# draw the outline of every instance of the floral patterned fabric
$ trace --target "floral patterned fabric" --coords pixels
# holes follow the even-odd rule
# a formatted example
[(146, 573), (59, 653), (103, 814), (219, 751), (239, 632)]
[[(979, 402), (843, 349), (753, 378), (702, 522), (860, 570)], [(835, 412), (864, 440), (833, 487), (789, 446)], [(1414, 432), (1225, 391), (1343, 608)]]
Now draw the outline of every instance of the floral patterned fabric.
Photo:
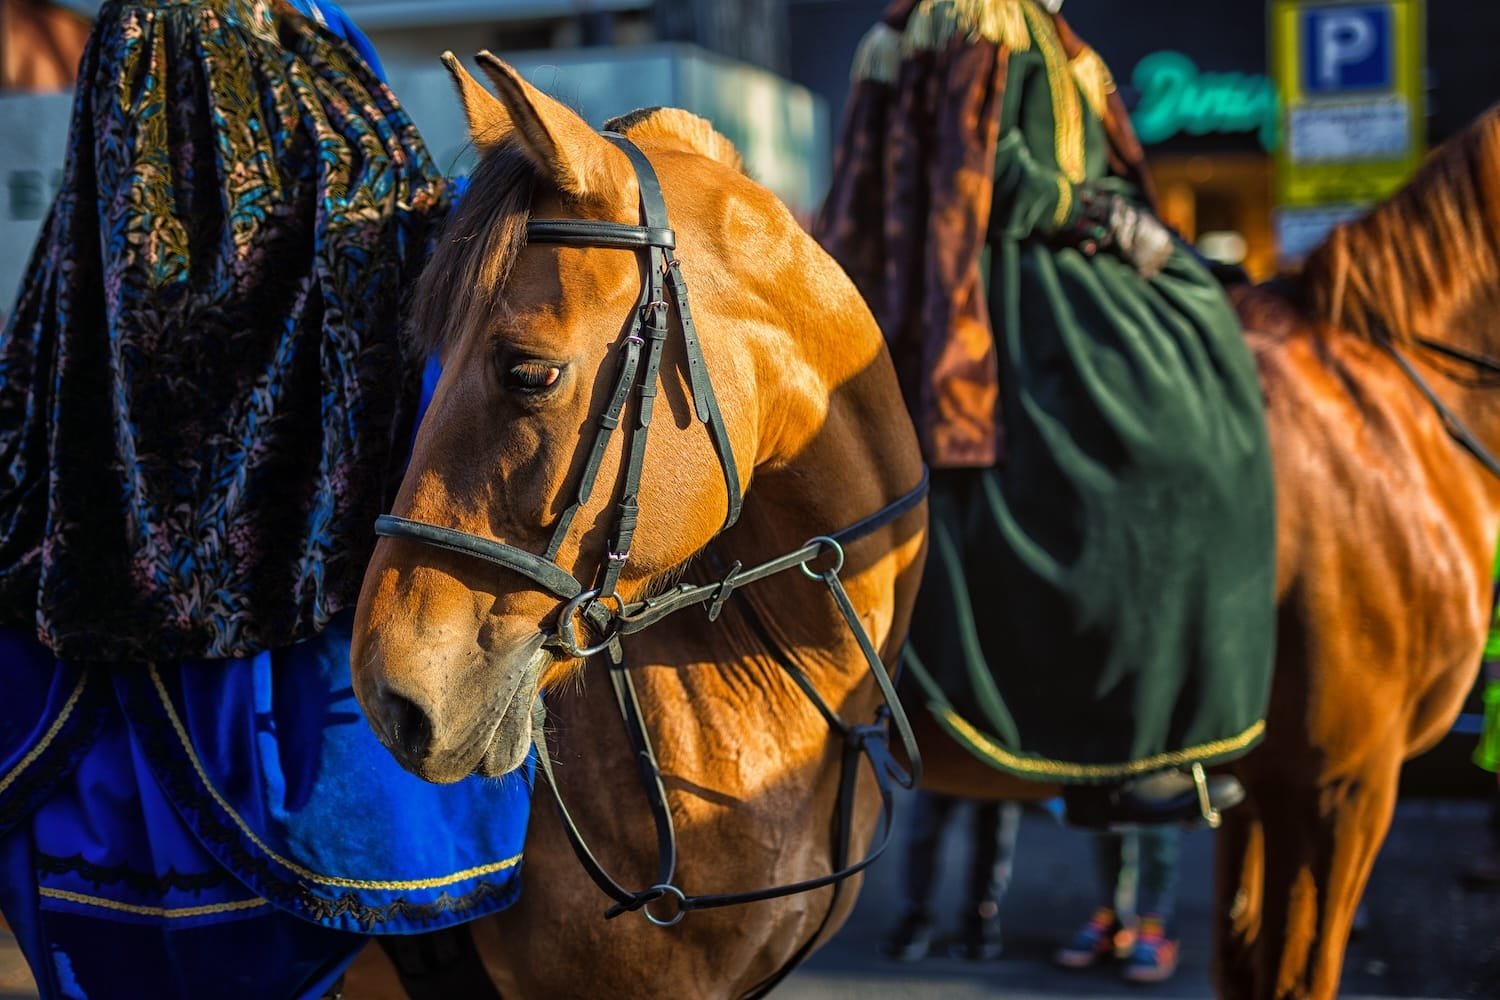
[(411, 123), (380, 79), (322, 28), (272, 0), (114, 0), (104, 5), (81, 67), (65, 175), (0, 347), (0, 625), (34, 628), (55, 653), (73, 660), (141, 661), (244, 656), (313, 636), (335, 612), (353, 604), (373, 542), (372, 525), (400, 474), (422, 367), (401, 348), (399, 310), (446, 203), (443, 183)]

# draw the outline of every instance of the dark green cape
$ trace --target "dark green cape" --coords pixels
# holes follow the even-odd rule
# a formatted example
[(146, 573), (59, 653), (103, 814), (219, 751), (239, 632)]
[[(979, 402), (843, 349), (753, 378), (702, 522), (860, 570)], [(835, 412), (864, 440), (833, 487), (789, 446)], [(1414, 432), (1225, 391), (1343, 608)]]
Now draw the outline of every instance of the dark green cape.
[[(856, 91), (839, 163), (867, 186), (856, 200), (836, 182), (830, 205), (874, 204), (870, 177), (885, 206), (884, 217), (824, 219), (824, 234), (886, 323), (880, 307), (911, 262), (892, 259), (889, 248), (909, 245), (908, 258), (952, 262), (953, 251), (935, 222), (915, 234), (901, 230), (901, 218), (945, 219), (967, 208), (988, 221), (987, 310), (997, 382), (995, 464), (945, 460), (942, 431), (922, 436), (934, 467), (931, 553), (911, 632), (911, 663), (934, 715), (987, 762), (1018, 774), (1065, 782), (1106, 782), (1172, 765), (1237, 757), (1260, 739), (1274, 642), (1274, 508), (1269, 449), (1257, 376), (1235, 314), (1208, 270), (1180, 247), (1162, 272), (1148, 281), (1122, 258), (1087, 244), (1101, 233), (1080, 219), (1080, 204), (1109, 190), (1150, 207), (1140, 179), (1120, 168), (1121, 135), (1133, 143), (1103, 62), (1032, 0), (936, 4), (898, 4), (860, 54), (867, 76)], [(922, 197), (935, 166), (964, 159), (911, 138), (948, 114), (949, 104), (995, 113), (992, 198)], [(951, 414), (932, 364), (973, 339), (969, 328), (942, 342), (943, 328), (907, 327), (899, 317), (887, 331), (920, 430)], [(878, 227), (888, 257), (878, 270), (865, 267), (859, 231)], [(967, 128), (990, 132), (988, 119)]]

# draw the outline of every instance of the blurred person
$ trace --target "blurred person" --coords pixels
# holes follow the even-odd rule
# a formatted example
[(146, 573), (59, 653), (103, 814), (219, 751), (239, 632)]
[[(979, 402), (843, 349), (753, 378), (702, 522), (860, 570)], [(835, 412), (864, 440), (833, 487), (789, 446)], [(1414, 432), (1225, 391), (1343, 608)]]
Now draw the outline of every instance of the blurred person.
[(353, 609), (374, 539), (373, 524), (399, 480), (418, 408), (423, 363), (401, 339), (401, 305), (447, 208), (446, 183), (382, 79), (370, 44), (327, 0), (107, 0), (98, 13), (81, 66), (62, 179), (0, 347), (0, 905), (45, 998), (317, 998), (373, 935), (445, 934), (445, 963), (479, 964), (462, 924), (514, 900), (529, 800), (526, 774), (438, 787), (402, 771), (365, 723), (351, 691), (349, 649)]
[(886, 956), (899, 961), (916, 961), (928, 956), (940, 944), (938, 918), (934, 900), (943, 835), (956, 813), (969, 804), (973, 810), (968, 835), (970, 854), (965, 906), (960, 913), (959, 931), (948, 940), (946, 950), (951, 957), (975, 961), (993, 960), (1004, 953), (1000, 906), (1011, 878), (1021, 813), (1020, 803), (972, 801), (920, 791), (914, 796), (905, 864), (905, 907), (902, 915), (881, 949)]
[(1099, 879), (1100, 901), (1091, 918), (1054, 955), (1055, 962), (1064, 968), (1084, 969), (1112, 959), (1123, 960), (1121, 975), (1127, 981), (1146, 984), (1163, 982), (1176, 973), (1179, 947), (1174, 924), (1177, 892), (1180, 827), (1155, 825), (1127, 834), (1095, 834), (1092, 841)]
[(929, 560), (911, 628), (908, 663), (949, 732), (990, 764), (1022, 777), (1061, 783), (1073, 824), (1100, 829), (1214, 817), (1245, 797), (1236, 779), (1203, 770), (1247, 753), (1263, 736), (1272, 665), (1275, 527), (1269, 446), (1258, 377), (1233, 309), (1212, 274), (1157, 220), (1142, 151), (1106, 65), (1060, 17), (1058, 0), (897, 0), (863, 41), (818, 237), (857, 283), (885, 333), (933, 476)]

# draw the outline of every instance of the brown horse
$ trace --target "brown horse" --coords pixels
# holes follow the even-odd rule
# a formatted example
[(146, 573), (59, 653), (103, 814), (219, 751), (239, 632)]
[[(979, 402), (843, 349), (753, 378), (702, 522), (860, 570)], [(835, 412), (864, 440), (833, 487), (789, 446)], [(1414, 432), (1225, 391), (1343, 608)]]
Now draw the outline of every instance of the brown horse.
[[(1404, 190), (1361, 220), (1339, 227), (1298, 274), (1236, 296), (1264, 388), (1278, 486), (1278, 655), (1264, 743), (1234, 767), (1248, 788), (1249, 803), (1227, 813), (1219, 835), (1216, 985), (1225, 997), (1334, 997), (1353, 916), (1392, 816), (1401, 763), (1431, 747), (1449, 730), (1475, 680), (1491, 603), (1490, 569), (1500, 524), (1500, 479), (1475, 455), (1500, 446), (1500, 323), (1500, 112), (1497, 107), (1437, 151)], [(946, 737), (923, 712), (915, 721), (928, 787), (951, 793), (1027, 800), (1052, 791), (990, 769)]]
[[(718, 579), (709, 566), (757, 565), (882, 509), (922, 480), (920, 456), (880, 332), (853, 286), (774, 197), (747, 177), (731, 144), (689, 113), (657, 109), (611, 123), (646, 155), (660, 180), (730, 448), (720, 450), (694, 417), (694, 384), (678, 319), (661, 364), (661, 393), (639, 484), (639, 524), (617, 591), (622, 602), (672, 591), (677, 581)], [(642, 183), (625, 152), (487, 53), (479, 57), (499, 100), (450, 61), (482, 160), (416, 295), (416, 335), (442, 351), (444, 369), (394, 508), (399, 515), (541, 555), (560, 520), (566, 522), (553, 562), (579, 580), (604, 561), (620, 486), (630, 471), (622, 432), (610, 438), (592, 494), (566, 521), (600, 416), (610, 406), (618, 355), (650, 274), (644, 256), (620, 249), (526, 243), (527, 216), (640, 224)], [(678, 833), (677, 884), (692, 894), (753, 890), (828, 873), (843, 746), (778, 658), (789, 659), (841, 719), (865, 725), (881, 702), (866, 659), (828, 590), (794, 572), (738, 590), (715, 624), (695, 610), (627, 639), (625, 649)], [(508, 771), (523, 763), (545, 700), (546, 742), (563, 798), (605, 867), (630, 886), (650, 886), (658, 866), (651, 813), (604, 671), (543, 641), (544, 630), (559, 627), (559, 602), (524, 575), (402, 537), (378, 545), (360, 597), (352, 656), (356, 690), (377, 731), (407, 768), (435, 782)], [(525, 848), (525, 890), (516, 906), (474, 929), (492, 976), (507, 996), (736, 996), (755, 990), (840, 926), (854, 894), (826, 889), (696, 913), (664, 930), (633, 914), (602, 920), (609, 901), (575, 860), (555, 810), (539, 800)], [(887, 665), (897, 658), (925, 553), (925, 506), (919, 505), (848, 547), (844, 581), (856, 615)], [(879, 803), (867, 768), (858, 782), (849, 858), (859, 858), (874, 834)], [(728, 452), (745, 497), (739, 522), (724, 532), (728, 491), (720, 455)]]
[(1500, 519), (1500, 478), (1476, 459), (1500, 443), (1500, 367), (1500, 109), (1493, 109), (1436, 152), (1405, 189), (1363, 219), (1337, 229), (1294, 279), (1244, 295), (1239, 304), (1260, 367), (1274, 448), (1278, 507), (1278, 653), (1265, 743), (1240, 766), (1251, 803), (1229, 815), (1221, 835), (1218, 985), (1226, 996), (1333, 997), (1354, 912), (1391, 819), (1401, 763), (1431, 747), (1448, 731), (1476, 677), (1491, 601), (1490, 571)]

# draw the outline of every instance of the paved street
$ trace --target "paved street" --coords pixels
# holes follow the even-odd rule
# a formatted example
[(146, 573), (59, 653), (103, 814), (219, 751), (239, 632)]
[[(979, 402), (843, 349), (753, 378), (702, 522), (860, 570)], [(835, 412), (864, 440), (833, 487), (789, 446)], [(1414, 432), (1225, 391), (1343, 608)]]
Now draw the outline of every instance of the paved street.
[[(886, 1000), (939, 996), (953, 1000), (1112, 997), (1210, 998), (1209, 979), (1212, 834), (1198, 830), (1184, 837), (1181, 876), (1182, 965), (1179, 975), (1166, 985), (1141, 988), (1125, 984), (1109, 969), (1072, 972), (1054, 968), (1047, 959), (1052, 949), (1091, 912), (1093, 867), (1086, 835), (1058, 826), (1046, 815), (1026, 815), (1017, 851), (1017, 873), (1003, 908), (1008, 956), (994, 963), (974, 964), (943, 959), (901, 966), (876, 957), (876, 945), (899, 910), (899, 847), (874, 868), (855, 912), (840, 934), (776, 994), (788, 1000)], [(1500, 895), (1471, 893), (1459, 888), (1456, 875), (1484, 843), (1485, 806), (1470, 800), (1403, 803), (1368, 894), (1369, 927), (1348, 953), (1342, 997), (1500, 998)], [(945, 869), (946, 898), (957, 903), (965, 848), (950, 834)]]
[[(1077, 999), (1114, 997), (1208, 998), (1211, 833), (1196, 831), (1185, 838), (1182, 871), (1182, 970), (1174, 981), (1159, 987), (1135, 988), (1119, 982), (1110, 969), (1068, 973), (1050, 966), (1048, 953), (1092, 909), (1092, 865), (1085, 835), (1060, 827), (1044, 815), (1026, 815), (1020, 836), (1016, 877), (1004, 906), (1008, 957), (982, 965), (935, 959), (912, 965), (895, 965), (876, 957), (876, 945), (899, 909), (900, 844), (873, 869), (854, 915), (840, 934), (776, 994), (785, 1000), (895, 1000), (936, 997), (958, 1000), (1015, 1000), (1038, 997)], [(1477, 894), (1459, 889), (1456, 874), (1484, 843), (1485, 806), (1470, 800), (1403, 803), (1369, 893), (1370, 927), (1350, 951), (1342, 993), (1346, 998), (1500, 998), (1500, 894)], [(23, 963), (10, 941), (0, 938), (0, 1000), (35, 998)], [(945, 865), (945, 898), (957, 901), (959, 873), (966, 860), (963, 845), (951, 837)]]

